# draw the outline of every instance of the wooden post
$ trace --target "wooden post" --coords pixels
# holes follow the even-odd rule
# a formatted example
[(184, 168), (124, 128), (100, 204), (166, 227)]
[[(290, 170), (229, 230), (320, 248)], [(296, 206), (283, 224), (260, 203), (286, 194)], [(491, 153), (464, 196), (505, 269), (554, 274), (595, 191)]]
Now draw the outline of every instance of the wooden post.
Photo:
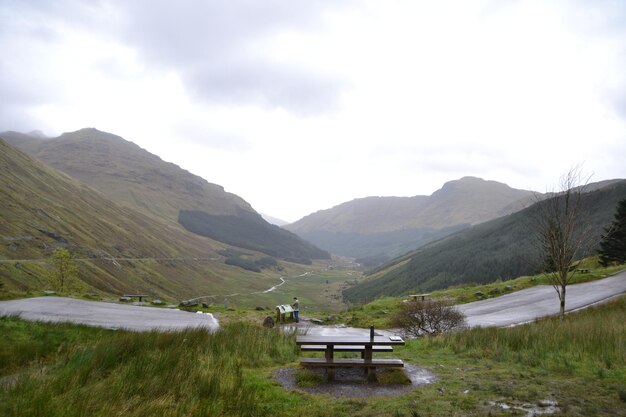
[[(327, 345), (326, 347), (325, 354), (325, 358), (327, 362), (332, 362), (333, 358), (333, 345)], [(330, 366), (326, 368), (327, 372), (327, 377), (328, 381), (334, 381), (335, 379), (335, 368)]]

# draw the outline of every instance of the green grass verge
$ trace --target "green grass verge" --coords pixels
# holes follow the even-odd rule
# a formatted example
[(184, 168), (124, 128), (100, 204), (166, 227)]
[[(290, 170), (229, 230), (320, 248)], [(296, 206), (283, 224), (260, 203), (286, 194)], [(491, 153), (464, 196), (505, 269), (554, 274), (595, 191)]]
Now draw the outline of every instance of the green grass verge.
[[(272, 379), (273, 372), (280, 367), (297, 367), (298, 352), (292, 335), (244, 323), (231, 323), (213, 335), (201, 330), (166, 333), (135, 333), (89, 328), (75, 325), (31, 323), (14, 318), (0, 318), (0, 416), (154, 416), (366, 416), (509, 416), (515, 411), (502, 409), (499, 403), (513, 407), (528, 404), (536, 406), (543, 400), (557, 401), (562, 414), (573, 416), (607, 415), (626, 416), (626, 296), (607, 304), (568, 315), (565, 320), (551, 319), (508, 329), (474, 329), (441, 337), (413, 340), (390, 354), (434, 373), (440, 380), (397, 397), (373, 397), (362, 399), (335, 398), (287, 391)], [(321, 383), (302, 373), (299, 378), (303, 385)]]

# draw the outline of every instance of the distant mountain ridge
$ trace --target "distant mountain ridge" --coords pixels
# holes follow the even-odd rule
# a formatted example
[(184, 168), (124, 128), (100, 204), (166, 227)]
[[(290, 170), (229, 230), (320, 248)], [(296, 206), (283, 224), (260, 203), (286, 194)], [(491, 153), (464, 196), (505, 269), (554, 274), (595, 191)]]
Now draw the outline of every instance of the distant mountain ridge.
[[(540, 201), (518, 212), (477, 225), (426, 245), (395, 259), (373, 271), (369, 279), (361, 284), (344, 290), (344, 297), (351, 302), (361, 302), (383, 296), (406, 294), (412, 292), (426, 292), (455, 285), (466, 285), (470, 283), (486, 283), (536, 273), (533, 262), (535, 248), (532, 241), (531, 227), (539, 206), (544, 203)], [(583, 202), (592, 226), (592, 243), (584, 248), (579, 256), (587, 256), (593, 254), (604, 227), (610, 224), (618, 201), (626, 198), (626, 180), (612, 180), (588, 185), (587, 190), (594, 190), (583, 194)]]
[(530, 204), (534, 192), (525, 190), (514, 189), (505, 184), (473, 177), (464, 177), (458, 180), (448, 182), (430, 196), (398, 197), (369, 197), (353, 200), (326, 210), (321, 210), (284, 227), (320, 247), (341, 255), (357, 257), (380, 256), (380, 255), (395, 256), (452, 232), (514, 212)]
[[(185, 170), (174, 164), (163, 161), (157, 156), (118, 136), (91, 128), (86, 128), (75, 132), (65, 133), (57, 138), (47, 139), (11, 132), (0, 134), (11, 144), (27, 152), (43, 162), (62, 171), (99, 191), (114, 202), (167, 222), (185, 227), (190, 231), (229, 244), (233, 244), (221, 226), (228, 224), (230, 233), (242, 239), (257, 242), (254, 249), (279, 257), (305, 260), (312, 255), (322, 259), (329, 258), (328, 254), (293, 234), (269, 224), (242, 198)], [(205, 213), (194, 217), (193, 222), (181, 221), (181, 213)], [(200, 219), (204, 219), (208, 224), (200, 225)], [(275, 248), (288, 248), (283, 253)], [(233, 222), (232, 218), (239, 218), (241, 222)]]

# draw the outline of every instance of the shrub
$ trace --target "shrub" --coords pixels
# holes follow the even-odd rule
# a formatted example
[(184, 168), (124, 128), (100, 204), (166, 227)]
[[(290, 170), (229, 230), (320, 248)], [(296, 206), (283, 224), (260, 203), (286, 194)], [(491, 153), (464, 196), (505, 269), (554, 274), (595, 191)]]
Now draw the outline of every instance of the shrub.
[(406, 335), (418, 337), (427, 334), (435, 335), (465, 327), (465, 315), (447, 303), (437, 300), (429, 301), (410, 301), (403, 303), (398, 311), (392, 318), (392, 326), (401, 328)]

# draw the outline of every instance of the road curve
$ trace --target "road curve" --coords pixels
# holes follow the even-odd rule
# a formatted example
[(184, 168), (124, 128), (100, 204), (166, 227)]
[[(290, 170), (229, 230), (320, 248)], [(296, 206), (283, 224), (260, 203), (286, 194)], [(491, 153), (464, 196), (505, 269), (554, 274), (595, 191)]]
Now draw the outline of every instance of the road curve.
[(51, 322), (69, 322), (114, 329), (126, 329), (136, 331), (163, 330), (177, 330), (188, 328), (204, 327), (210, 330), (216, 330), (219, 326), (217, 320), (209, 313), (199, 314), (173, 309), (139, 306), (107, 302), (89, 301), (70, 298), (48, 296), (7, 301), (0, 302), (0, 316), (17, 315), (25, 320)]
[[(70, 322), (108, 328), (120, 328), (138, 331), (157, 330), (175, 330), (190, 327), (205, 327), (213, 331), (219, 327), (217, 320), (210, 314), (195, 314), (178, 310), (82, 300), (58, 297), (38, 297), (0, 302), (0, 315), (17, 315), (26, 320), (57, 322)], [(558, 314), (559, 308), (558, 297), (553, 287), (544, 285), (530, 288), (499, 297), (456, 306), (465, 315), (468, 326), (499, 327), (515, 325), (531, 321), (541, 317)], [(626, 293), (626, 271), (614, 276), (596, 281), (567, 286), (566, 311), (574, 311), (619, 295)], [(362, 333), (368, 333), (369, 329), (336, 328), (327, 326), (315, 326), (305, 325), (310, 334), (341, 332)]]
[[(531, 321), (546, 316), (559, 314), (559, 304), (558, 295), (552, 286), (543, 285), (522, 290), (495, 298), (470, 303), (456, 306), (459, 310), (465, 314), (467, 323), (471, 327), (479, 326), (486, 327), (499, 327), (515, 325)], [(571, 312), (606, 300), (613, 297), (626, 293), (626, 271), (611, 277), (595, 281), (567, 286), (566, 294), (566, 311)]]
[[(544, 285), (525, 289), (499, 297), (455, 306), (466, 315), (466, 324), (471, 327), (505, 327), (527, 323), (542, 317), (558, 314), (559, 310), (558, 296), (553, 287)], [(609, 299), (626, 293), (626, 271), (614, 276), (596, 281), (568, 286), (566, 296), (566, 311), (571, 312)], [(342, 335), (369, 335), (369, 329), (353, 328), (342, 326), (319, 326), (303, 323), (299, 325), (291, 325), (294, 329), (310, 335), (321, 335), (325, 336)], [(400, 334), (398, 329), (388, 331), (376, 329), (377, 334), (384, 335)]]

